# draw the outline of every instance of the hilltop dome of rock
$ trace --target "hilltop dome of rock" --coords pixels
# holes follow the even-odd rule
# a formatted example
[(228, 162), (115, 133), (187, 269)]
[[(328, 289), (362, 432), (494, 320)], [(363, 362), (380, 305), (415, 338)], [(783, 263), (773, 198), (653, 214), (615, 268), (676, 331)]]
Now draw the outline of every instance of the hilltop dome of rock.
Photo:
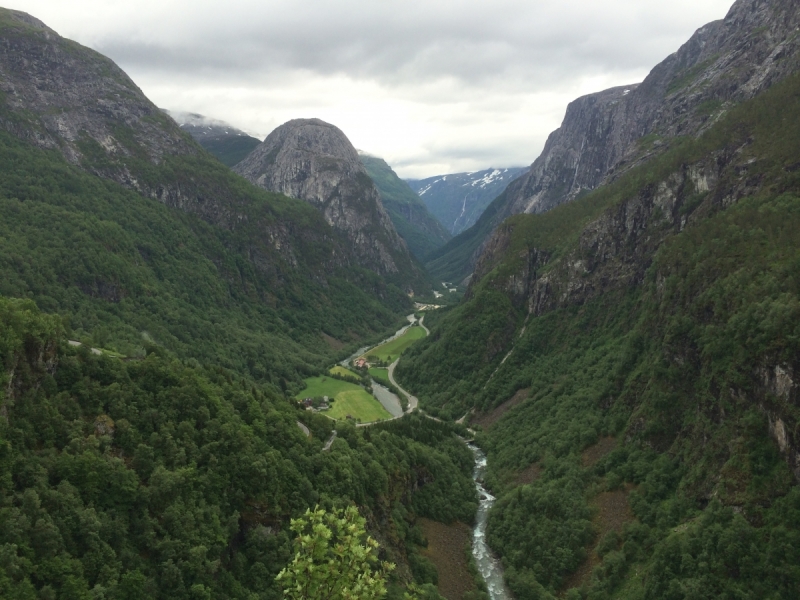
[(404, 241), (398, 234), (383, 205), (379, 193), (360, 160), (356, 149), (340, 129), (319, 119), (294, 119), (278, 127), (240, 163), (234, 167), (235, 171), (262, 188), (307, 201), (319, 209), (329, 224), (345, 233), (365, 266), (381, 274), (417, 272)]

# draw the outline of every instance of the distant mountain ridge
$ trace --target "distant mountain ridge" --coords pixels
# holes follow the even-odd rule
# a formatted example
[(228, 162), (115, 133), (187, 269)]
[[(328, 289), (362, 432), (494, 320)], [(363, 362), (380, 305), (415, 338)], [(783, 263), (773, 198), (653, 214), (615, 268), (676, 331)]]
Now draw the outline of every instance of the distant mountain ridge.
[(428, 267), (439, 276), (460, 280), (471, 274), (491, 231), (505, 219), (514, 214), (544, 212), (615, 179), (632, 167), (647, 162), (669, 150), (676, 137), (701, 135), (735, 105), (757, 95), (797, 70), (800, 57), (798, 5), (792, 0), (738, 0), (725, 18), (702, 27), (676, 52), (657, 65), (641, 84), (618, 87), (581, 97), (570, 104), (561, 127), (550, 135), (543, 151), (527, 173), (513, 182), (472, 227), (453, 240), (428, 261)]
[(246, 157), (262, 141), (223, 121), (215, 120), (199, 114), (167, 110), (163, 110), (176, 121), (182, 129), (188, 133), (202, 146), (228, 167), (232, 167)]
[(383, 203), (399, 234), (403, 237), (412, 253), (421, 260), (451, 239), (451, 235), (432, 214), (408, 184), (400, 178), (383, 159), (361, 152), (359, 156), (369, 175), (380, 192)]
[(517, 177), (527, 170), (522, 167), (496, 169), (492, 168), (479, 171), (450, 174), (432, 177), (419, 180), (410, 179), (406, 182), (420, 197), (428, 209), (452, 235), (456, 235), (472, 226), (491, 202)]

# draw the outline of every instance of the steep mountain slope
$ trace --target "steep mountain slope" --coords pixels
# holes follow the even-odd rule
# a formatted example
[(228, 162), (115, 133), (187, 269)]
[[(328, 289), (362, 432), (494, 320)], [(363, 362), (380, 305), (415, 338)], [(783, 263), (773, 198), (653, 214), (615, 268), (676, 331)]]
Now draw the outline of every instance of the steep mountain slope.
[(418, 194), (429, 210), (447, 229), (452, 235), (456, 235), (472, 226), (491, 202), (504, 190), (511, 181), (525, 172), (525, 168), (495, 168), (475, 172), (450, 174), (418, 180), (408, 180), (409, 186)]
[(364, 265), (405, 285), (409, 292), (426, 287), (425, 277), (410, 255), (407, 246), (395, 229), (381, 201), (379, 193), (363, 166), (355, 149), (341, 130), (318, 119), (295, 119), (275, 129), (248, 157), (234, 167), (235, 171), (262, 188), (304, 200), (317, 207), (331, 226), (344, 233)]
[(383, 159), (361, 153), (360, 158), (367, 172), (379, 191), (384, 206), (389, 214), (396, 229), (406, 242), (411, 252), (420, 260), (447, 242), (451, 236), (433, 216), (407, 183), (400, 179)]
[(700, 134), (736, 104), (755, 96), (797, 70), (800, 61), (798, 29), (800, 25), (800, 10), (793, 0), (737, 0), (724, 20), (715, 21), (698, 30), (684, 46), (653, 69), (644, 82), (585, 96), (570, 104), (561, 127), (550, 135), (542, 153), (525, 176), (519, 178), (474, 227), (439, 251), (429, 268), (440, 275), (458, 279), (467, 276), (475, 266), (483, 244), (490, 232), (507, 217), (514, 214), (543, 212), (612, 180), (634, 165), (650, 160), (666, 151), (675, 137)]
[[(243, 370), (285, 386), (330, 359), (340, 346), (371, 336), (391, 326), (410, 305), (406, 294), (360, 266), (347, 241), (304, 202), (260, 191), (212, 158), (171, 120), (153, 105), (111, 61), (60, 36), (26, 14), (4, 10), (0, 12), (0, 88), (3, 92), (0, 114), (2, 165), (0, 183), (3, 217), (2, 294), (31, 297), (42, 307), (68, 316), (77, 335), (90, 336), (97, 345), (114, 347), (124, 353), (138, 353), (152, 339), (183, 356), (194, 356)], [(330, 344), (319, 344), (323, 332)]]
[(213, 119), (194, 113), (185, 113), (168, 110), (164, 111), (178, 123), (182, 130), (186, 132), (204, 148), (228, 167), (232, 167), (242, 160), (260, 144), (261, 140), (253, 137), (241, 130), (235, 128), (225, 122)]
[(669, 150), (631, 169), (595, 191), (543, 214), (513, 216), (493, 232), (479, 261), (465, 302), (442, 319), (430, 338), (409, 352), (395, 374), (403, 385), (418, 391), (422, 405), (438, 416), (456, 418), (473, 409), (485, 430), (480, 441), (489, 451), (489, 481), (499, 498), (489, 522), (489, 541), (503, 559), (509, 584), (518, 598), (682, 598), (699, 589), (702, 597), (794, 597), (800, 586), (797, 543), (800, 539), (800, 409), (797, 377), (800, 352), (800, 236), (800, 75), (796, 74), (730, 109), (699, 136), (671, 140)]

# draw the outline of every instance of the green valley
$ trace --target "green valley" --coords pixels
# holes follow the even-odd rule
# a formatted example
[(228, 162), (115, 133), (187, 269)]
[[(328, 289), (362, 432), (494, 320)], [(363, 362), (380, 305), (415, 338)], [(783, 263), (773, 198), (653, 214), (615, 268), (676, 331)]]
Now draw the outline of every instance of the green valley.
[[(492, 94), (471, 60), (472, 89), (450, 63), (471, 59), (469, 44), (424, 40), (437, 11), (408, 6), (337, 7), (342, 23), (320, 11), (277, 10), (269, 2), (249, 16), (258, 35), (222, 51), (235, 6), (202, 25), (203, 6), (187, 14), (181, 28), (166, 20), (170, 46), (136, 9), (146, 40), (102, 42), (140, 68), (187, 69), (159, 93), (242, 119), (249, 131), (273, 128), (263, 141), (199, 114), (162, 112), (112, 60), (59, 34), (28, 14), (0, 8), (0, 599), (38, 600), (795, 600), (800, 594), (800, 7), (796, 0), (737, 0), (725, 18), (705, 25), (639, 82), (575, 98), (529, 169), (469, 171), (477, 164), (523, 164), (507, 145), (539, 143), (512, 119), (513, 88), (528, 94), (512, 60), (490, 50)], [(437, 186), (450, 229), (444, 228), (386, 161), (356, 150), (355, 140), (389, 150), (399, 173), (466, 172), (421, 180), (421, 195)], [(543, 10), (514, 4), (492, 18), (498, 48), (521, 48), (499, 28), (507, 11), (530, 42), (542, 43), (527, 19)], [(383, 28), (363, 29), (391, 12), (393, 28), (414, 23), (413, 53)], [(287, 108), (340, 116), (352, 133), (311, 115), (287, 115)], [(419, 106), (431, 110), (397, 140), (380, 139), (401, 130)], [(662, 22), (673, 6), (661, 7), (652, 43), (673, 32)], [(535, 79), (539, 95), (576, 84)], [(190, 71), (200, 65), (209, 87), (190, 87)], [(71, 23), (80, 32), (86, 5), (76, 0)], [(548, 49), (547, 72), (570, 71)], [(345, 33), (346, 45), (331, 43), (325, 26)], [(260, 105), (234, 115), (243, 97)], [(635, 19), (656, 18), (644, 4)], [(632, 62), (641, 50), (624, 48)]]

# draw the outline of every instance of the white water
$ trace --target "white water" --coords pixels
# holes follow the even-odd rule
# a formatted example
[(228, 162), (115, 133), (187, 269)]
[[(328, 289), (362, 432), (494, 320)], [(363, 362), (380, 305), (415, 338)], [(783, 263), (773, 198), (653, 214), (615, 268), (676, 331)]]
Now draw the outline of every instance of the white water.
[(511, 600), (511, 595), (504, 583), (502, 566), (489, 547), (485, 536), (489, 511), (494, 503), (495, 499), (483, 486), (483, 478), (487, 462), (486, 457), (480, 448), (472, 443), (467, 443), (475, 458), (475, 467), (473, 473), (473, 477), (479, 498), (479, 506), (476, 516), (476, 522), (473, 531), (472, 553), (477, 567), (487, 586), (491, 600)]

